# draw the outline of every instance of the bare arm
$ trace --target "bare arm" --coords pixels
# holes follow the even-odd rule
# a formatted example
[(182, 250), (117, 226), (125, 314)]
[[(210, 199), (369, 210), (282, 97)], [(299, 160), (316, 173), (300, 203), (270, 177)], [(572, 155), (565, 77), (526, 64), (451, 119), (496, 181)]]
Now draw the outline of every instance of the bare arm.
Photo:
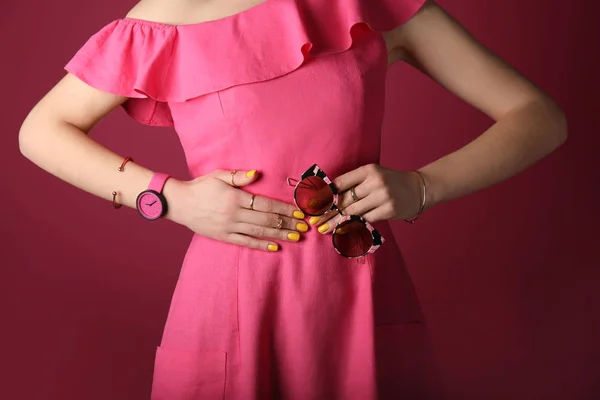
[(478, 42), (457, 22), (433, 1), (429, 2), (409, 21), (389, 34), (388, 38), (397, 61), (405, 61), (426, 74), (453, 93), (497, 121), (494, 125), (475, 140), (464, 147), (420, 169), (429, 184), (428, 208), (436, 204), (457, 198), (507, 179), (531, 165), (552, 151), (566, 140), (567, 130), (565, 117), (556, 103), (538, 88)]
[[(153, 172), (135, 163), (128, 163), (124, 174), (116, 169), (122, 164), (123, 157), (102, 146), (88, 136), (89, 131), (103, 118), (128, 99), (104, 92), (89, 86), (69, 73), (40, 100), (25, 119), (19, 132), (19, 144), (22, 154), (44, 170), (73, 185), (92, 194), (112, 201), (112, 192), (118, 190), (118, 203), (134, 208), (137, 194), (146, 189)], [(172, 189), (173, 180), (165, 185), (165, 194)]]
[[(133, 209), (138, 194), (147, 188), (154, 172), (134, 163), (127, 163), (126, 173), (117, 171), (124, 158), (91, 139), (87, 134), (99, 121), (128, 99), (95, 89), (68, 73), (32, 110), (23, 122), (19, 135), (19, 144), (22, 154), (49, 173), (77, 187), (97, 196), (111, 200), (113, 190), (119, 192), (118, 202)], [(190, 181), (167, 180), (163, 192), (169, 204), (165, 218), (186, 226), (194, 232), (207, 237), (234, 244), (269, 251), (277, 251), (279, 247), (272, 239), (294, 242), (299, 240), (301, 232), (305, 232), (308, 228), (302, 220), (304, 215), (295, 210), (294, 206), (261, 196), (255, 196), (252, 210), (248, 210), (251, 194), (230, 186), (231, 176), (229, 171), (216, 170), (209, 174)], [(250, 184), (259, 176), (251, 171), (238, 171), (235, 176), (235, 184), (240, 187)]]
[[(494, 119), (496, 123), (468, 145), (420, 169), (427, 184), (427, 199), (425, 209), (447, 201), (461, 197), (509, 178), (531, 165), (558, 147), (567, 138), (567, 129), (564, 115), (556, 103), (532, 83), (488, 50), (467, 32), (463, 27), (432, 0), (428, 0), (419, 12), (401, 26), (384, 35), (390, 54), (389, 64), (399, 61), (404, 61), (423, 72), (457, 96)], [(371, 163), (335, 178), (334, 182), (342, 193), (339, 204), (346, 214), (358, 214), (370, 222), (389, 219), (405, 219), (415, 217), (421, 209), (421, 180), (414, 173), (386, 168)], [(341, 215), (336, 215), (333, 220), (320, 227), (319, 232), (328, 233), (341, 221)], [(356, 193), (367, 193), (364, 198), (354, 202), (348, 191), (354, 187)]]

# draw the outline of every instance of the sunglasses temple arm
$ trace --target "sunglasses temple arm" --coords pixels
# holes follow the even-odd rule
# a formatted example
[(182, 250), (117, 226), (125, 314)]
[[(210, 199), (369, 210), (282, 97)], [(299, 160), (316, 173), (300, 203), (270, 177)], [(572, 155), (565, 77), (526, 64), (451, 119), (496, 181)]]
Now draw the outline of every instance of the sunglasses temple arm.
[(288, 177), (287, 180), (288, 185), (291, 186), (297, 186), (311, 189), (316, 190), (317, 187), (309, 181), (308, 183), (301, 183), (304, 181), (300, 181), (296, 179)]
[(296, 186), (296, 185), (299, 181), (296, 179), (289, 177), (288, 176), (287, 181), (288, 185), (291, 186)]

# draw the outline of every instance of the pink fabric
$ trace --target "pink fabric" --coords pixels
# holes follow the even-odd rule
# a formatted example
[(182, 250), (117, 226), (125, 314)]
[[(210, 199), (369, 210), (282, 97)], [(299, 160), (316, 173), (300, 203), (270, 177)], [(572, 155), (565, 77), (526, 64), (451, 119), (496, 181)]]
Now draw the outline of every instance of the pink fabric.
[(179, 102), (237, 85), (265, 81), (287, 74), (300, 67), (311, 54), (344, 51), (353, 43), (350, 33), (354, 25), (363, 22), (378, 31), (390, 30), (404, 22), (418, 10), (425, 0), (378, 0), (369, 2), (365, 0), (269, 0), (239, 14), (219, 20), (197, 24), (175, 26), (128, 18), (113, 21), (91, 37), (65, 68), (91, 85), (106, 91), (131, 98), (124, 106), (132, 117), (147, 125), (174, 126), (166, 102)]
[[(108, 24), (87, 42), (65, 68), (96, 88), (133, 98), (126, 103), (127, 112), (145, 124), (174, 126), (184, 149), (193, 178), (217, 169), (260, 170), (261, 178), (243, 190), (292, 203), (293, 190), (286, 182), (287, 176), (297, 178), (308, 167), (317, 162), (332, 178), (367, 163), (379, 163), (387, 65), (387, 50), (380, 31), (397, 27), (415, 13), (425, 0), (270, 0), (239, 14), (211, 22), (174, 26), (125, 18)], [(332, 247), (331, 238), (311, 229), (298, 244), (282, 242), (280, 252), (270, 253), (237, 246), (194, 235), (183, 262), (161, 342), (156, 353), (152, 400), (207, 399), (371, 399), (426, 398), (429, 370), (426, 348), (426, 331), (418, 300), (388, 222), (373, 224), (387, 240), (376, 253), (367, 255), (365, 265), (339, 256)]]

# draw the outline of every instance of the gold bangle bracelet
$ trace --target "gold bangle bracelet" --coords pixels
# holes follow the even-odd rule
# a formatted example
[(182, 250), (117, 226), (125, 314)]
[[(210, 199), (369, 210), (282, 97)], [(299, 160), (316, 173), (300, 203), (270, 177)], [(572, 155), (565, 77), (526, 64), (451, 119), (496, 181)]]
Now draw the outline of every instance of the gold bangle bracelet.
[[(112, 200), (113, 208), (116, 209), (120, 208), (122, 205), (116, 202), (117, 191), (113, 191), (112, 194)], [(133, 162), (135, 161), (130, 157), (126, 157), (119, 168), (118, 169), (119, 172), (123, 172), (124, 170), (125, 164), (130, 161)]]
[(405, 219), (406, 223), (414, 224), (417, 219), (418, 219), (425, 209), (427, 197), (427, 187), (426, 182), (423, 176), (419, 171), (415, 170), (411, 172), (413, 172), (417, 174), (420, 178), (422, 182), (422, 200), (420, 206), (420, 208), (416, 216), (410, 219)]

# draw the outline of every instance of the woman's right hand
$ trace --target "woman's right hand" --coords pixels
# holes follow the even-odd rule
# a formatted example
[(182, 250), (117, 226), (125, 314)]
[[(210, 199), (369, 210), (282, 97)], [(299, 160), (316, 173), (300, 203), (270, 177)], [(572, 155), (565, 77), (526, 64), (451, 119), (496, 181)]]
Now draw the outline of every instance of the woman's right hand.
[[(172, 178), (167, 181), (164, 188), (164, 194), (169, 204), (166, 218), (186, 226), (193, 231), (201, 235), (221, 241), (262, 250), (277, 251), (280, 246), (272, 240), (280, 240), (296, 242), (300, 239), (300, 233), (308, 231), (308, 226), (303, 220), (304, 214), (292, 205), (258, 195), (255, 196), (252, 211), (250, 206), (252, 194), (232, 186), (231, 171), (216, 170), (211, 173), (189, 181), (179, 181)], [(236, 187), (245, 186), (255, 181), (259, 174), (254, 171), (237, 171), (233, 177)], [(277, 229), (279, 215), (283, 221), (281, 229)]]

